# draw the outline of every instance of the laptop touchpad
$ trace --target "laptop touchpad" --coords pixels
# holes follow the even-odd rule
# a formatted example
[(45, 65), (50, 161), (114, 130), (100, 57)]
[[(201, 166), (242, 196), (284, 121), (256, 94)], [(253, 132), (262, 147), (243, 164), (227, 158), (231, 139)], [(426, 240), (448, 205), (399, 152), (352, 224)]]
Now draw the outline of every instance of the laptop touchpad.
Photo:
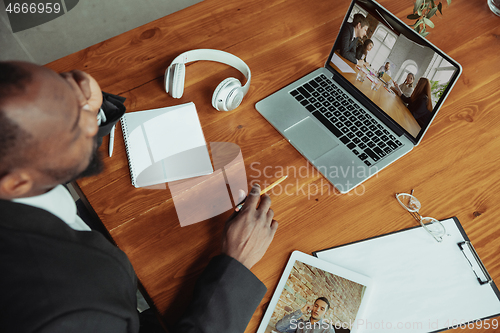
[(323, 128), (314, 122), (311, 118), (308, 117), (303, 120), (290, 127), (284, 131), (285, 135), (296, 148), (305, 156), (310, 160), (314, 160), (321, 156), (338, 145), (328, 132)]

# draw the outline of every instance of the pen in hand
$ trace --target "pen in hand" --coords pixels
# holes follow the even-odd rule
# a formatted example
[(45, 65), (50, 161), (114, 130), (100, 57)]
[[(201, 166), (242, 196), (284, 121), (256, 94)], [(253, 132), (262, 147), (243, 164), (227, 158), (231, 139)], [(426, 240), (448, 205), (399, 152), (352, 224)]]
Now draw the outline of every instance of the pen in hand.
[[(282, 182), (287, 178), (287, 175), (285, 175), (264, 189), (260, 191), (260, 196), (272, 189), (276, 186), (280, 184)], [(237, 211), (238, 212), (243, 206), (245, 202), (245, 200), (243, 200), (240, 204), (236, 206), (235, 211)]]

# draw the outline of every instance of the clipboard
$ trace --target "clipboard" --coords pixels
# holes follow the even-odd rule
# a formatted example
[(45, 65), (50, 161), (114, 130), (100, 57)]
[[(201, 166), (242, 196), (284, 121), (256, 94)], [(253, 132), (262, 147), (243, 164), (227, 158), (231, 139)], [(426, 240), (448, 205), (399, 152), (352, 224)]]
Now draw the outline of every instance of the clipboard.
[(500, 292), (488, 273), (457, 218), (453, 217), (442, 222), (446, 229), (446, 233), (441, 243), (437, 242), (420, 226), (324, 250), (313, 252), (314, 256), (372, 278), (373, 284), (370, 303), (365, 312), (365, 318), (360, 318), (356, 324), (359, 332), (435, 332), (455, 328), (480, 328), (481, 320), (489, 321), (490, 328), (499, 327), (498, 319), (489, 319), (500, 315)]

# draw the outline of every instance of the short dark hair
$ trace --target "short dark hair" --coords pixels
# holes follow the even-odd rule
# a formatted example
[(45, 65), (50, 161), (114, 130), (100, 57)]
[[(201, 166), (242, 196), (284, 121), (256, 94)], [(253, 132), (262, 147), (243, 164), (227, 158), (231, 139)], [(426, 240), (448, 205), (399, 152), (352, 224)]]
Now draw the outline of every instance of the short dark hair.
[(365, 16), (359, 13), (358, 13), (353, 16), (353, 23), (352, 21), (353, 26), (357, 26), (358, 23), (361, 23), (361, 28), (363, 28), (365, 26), (369, 26), (369, 22)]
[(325, 297), (318, 297), (315, 301), (314, 303), (316, 303), (317, 300), (321, 300), (325, 302), (327, 305), (327, 309), (326, 309), (327, 311), (330, 307), (330, 304), (327, 298)]
[(3, 108), (7, 100), (12, 97), (23, 93), (26, 89), (26, 85), (32, 81), (32, 74), (24, 68), (14, 63), (4, 62), (0, 62), (0, 178), (4, 177), (13, 167), (21, 162), (20, 157), (20, 150), (24, 150), (25, 146), (30, 140), (33, 137), (7, 116)]

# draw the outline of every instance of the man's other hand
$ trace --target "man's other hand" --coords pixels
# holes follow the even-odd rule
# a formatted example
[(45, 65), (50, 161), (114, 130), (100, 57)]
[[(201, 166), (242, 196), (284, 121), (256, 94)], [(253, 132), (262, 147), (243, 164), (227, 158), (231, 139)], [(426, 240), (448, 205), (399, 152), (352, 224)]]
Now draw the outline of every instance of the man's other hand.
[(249, 269), (263, 257), (271, 242), (278, 227), (278, 222), (273, 220), (274, 212), (270, 209), (271, 203), (270, 197), (266, 194), (262, 195), (260, 203), (258, 205), (260, 190), (259, 185), (254, 185), (240, 211), (233, 214), (226, 223), (223, 239), (222, 252), (232, 257), (240, 262)]

